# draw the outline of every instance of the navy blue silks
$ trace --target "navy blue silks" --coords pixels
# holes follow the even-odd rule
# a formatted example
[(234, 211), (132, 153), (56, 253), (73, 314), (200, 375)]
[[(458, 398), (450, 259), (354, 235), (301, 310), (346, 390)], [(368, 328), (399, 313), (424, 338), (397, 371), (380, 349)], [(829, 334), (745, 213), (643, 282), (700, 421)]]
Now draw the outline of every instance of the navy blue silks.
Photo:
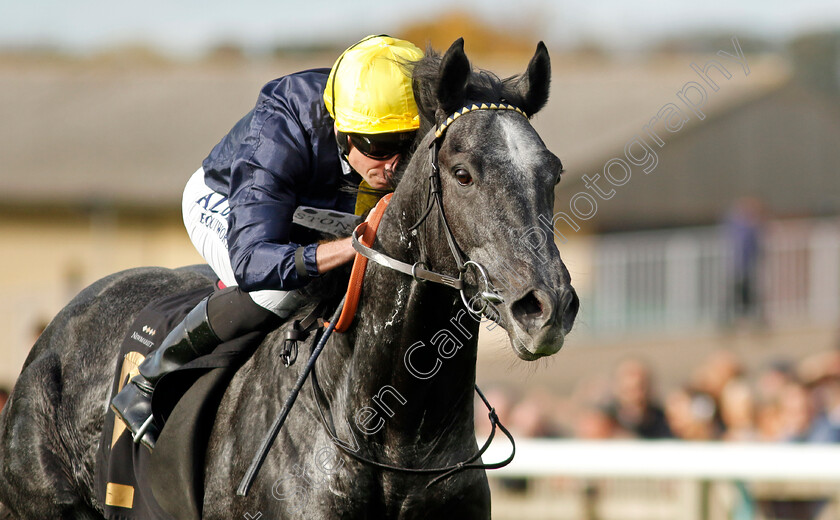
[[(357, 173), (343, 174), (333, 129), (333, 120), (325, 108), (322, 95), (330, 69), (312, 69), (282, 77), (266, 84), (260, 92), (255, 108), (245, 115), (215, 147), (203, 162), (206, 183), (217, 192), (229, 197), (228, 246), (236, 281), (243, 290), (250, 291), (270, 289), (291, 290), (305, 285), (310, 277), (318, 274), (315, 255), (317, 237), (292, 223), (292, 214), (299, 205), (354, 213), (355, 195), (338, 189), (343, 185), (358, 186), (361, 178)], [(304, 244), (304, 260), (309, 276), (300, 276), (295, 267), (295, 249)]]

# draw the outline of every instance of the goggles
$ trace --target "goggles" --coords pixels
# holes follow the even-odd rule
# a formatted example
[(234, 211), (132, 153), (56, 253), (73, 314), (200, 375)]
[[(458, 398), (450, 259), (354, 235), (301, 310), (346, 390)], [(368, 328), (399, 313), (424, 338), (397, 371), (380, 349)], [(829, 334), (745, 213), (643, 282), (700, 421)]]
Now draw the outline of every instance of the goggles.
[(353, 146), (359, 150), (359, 152), (368, 157), (377, 160), (381, 160), (388, 159), (396, 155), (407, 152), (414, 140), (416, 135), (416, 131), (408, 131), (408, 132), (373, 134), (357, 134), (353, 133), (347, 134)]

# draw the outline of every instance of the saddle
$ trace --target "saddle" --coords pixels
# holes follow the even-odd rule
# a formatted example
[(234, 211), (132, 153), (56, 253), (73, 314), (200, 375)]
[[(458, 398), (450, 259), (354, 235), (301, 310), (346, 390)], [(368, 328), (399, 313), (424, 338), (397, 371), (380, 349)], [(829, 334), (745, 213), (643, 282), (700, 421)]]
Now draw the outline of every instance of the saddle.
[[(165, 422), (153, 452), (133, 442), (130, 433), (109, 407), (106, 414), (96, 462), (95, 475), (96, 493), (107, 520), (200, 520), (203, 500), (205, 453), (218, 407), (225, 390), (236, 372), (262, 342), (267, 332), (256, 331), (219, 345), (209, 354), (198, 358), (162, 377), (156, 386), (152, 401), (154, 416)], [(198, 302), (222, 286), (217, 282), (213, 285), (153, 301), (139, 313), (122, 342), (109, 400), (133, 377), (139, 373), (137, 367)], [(293, 223), (332, 237), (341, 236), (358, 223), (360, 217), (314, 208), (299, 208)], [(309, 329), (323, 323), (316, 320), (325, 305), (319, 303), (306, 318), (292, 323), (278, 361), (289, 367), (297, 356), (297, 342), (307, 339)], [(315, 284), (319, 289), (309, 294), (329, 294), (338, 280), (345, 286), (346, 278), (339, 275), (335, 279), (321, 278)]]
[[(200, 519), (203, 499), (203, 476), (206, 447), (221, 398), (234, 374), (261, 343), (267, 333), (255, 331), (220, 345), (210, 354), (197, 358), (162, 378), (157, 384), (152, 404), (155, 417), (165, 421), (154, 451), (134, 442), (121, 420), (108, 408), (97, 454), (95, 477), (97, 497), (108, 520), (147, 520)], [(214, 287), (208, 286), (152, 302), (139, 313), (123, 340), (113, 381), (111, 395), (115, 395), (138, 371), (137, 367), (143, 360), (200, 300), (212, 293)], [(299, 325), (294, 325), (287, 335), (294, 339), (303, 339), (305, 335)]]
[[(143, 446), (134, 443), (124, 425), (109, 408), (106, 413), (97, 459), (95, 474), (97, 496), (105, 511), (105, 517), (111, 520), (189, 518), (170, 514), (157, 501), (151, 488), (156, 478), (168, 478), (153, 470), (153, 460), (165, 455), (170, 442), (161, 442), (161, 452), (154, 455)], [(143, 309), (129, 329), (121, 345), (111, 395), (115, 395), (138, 371), (138, 366), (148, 354), (158, 346), (169, 330), (175, 326), (197, 302), (211, 293), (213, 287), (205, 287), (152, 302)], [(182, 452), (174, 458), (181, 460), (172, 467), (177, 473), (183, 473), (180, 468), (193, 466), (194, 454)], [(192, 435), (187, 434), (191, 439), (201, 431), (202, 415), (200, 410), (191, 412), (193, 427)], [(172, 423), (165, 427), (168, 436), (182, 414), (176, 414)], [(195, 489), (198, 482), (193, 480), (187, 487)], [(191, 383), (196, 382), (196, 377), (185, 378)], [(168, 391), (164, 390), (155, 394), (165, 395)], [(218, 371), (214, 379), (218, 379), (222, 371)], [(205, 387), (205, 396), (212, 390)], [(200, 377), (197, 371), (191, 375)], [(188, 496), (195, 494), (190, 489)], [(183, 389), (178, 395), (184, 395)]]

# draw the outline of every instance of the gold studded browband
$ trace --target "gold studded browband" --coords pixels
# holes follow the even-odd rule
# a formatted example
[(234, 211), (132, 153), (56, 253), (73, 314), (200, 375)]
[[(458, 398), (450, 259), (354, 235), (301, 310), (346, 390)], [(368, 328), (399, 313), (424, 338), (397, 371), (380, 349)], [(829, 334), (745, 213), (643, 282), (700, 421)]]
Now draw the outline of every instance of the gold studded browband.
[(464, 107), (453, 114), (442, 124), (437, 129), (435, 133), (436, 139), (440, 139), (447, 128), (458, 118), (466, 113), (478, 110), (512, 110), (522, 115), (527, 118), (527, 114), (519, 108), (509, 104), (501, 103), (482, 103), (482, 105), (474, 104), (468, 107)]

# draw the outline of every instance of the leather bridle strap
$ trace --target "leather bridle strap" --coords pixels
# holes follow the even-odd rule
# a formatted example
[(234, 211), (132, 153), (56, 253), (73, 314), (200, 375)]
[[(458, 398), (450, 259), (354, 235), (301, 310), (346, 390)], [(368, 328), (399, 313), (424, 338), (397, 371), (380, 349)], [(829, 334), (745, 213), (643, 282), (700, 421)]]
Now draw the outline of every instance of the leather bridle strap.
[[(440, 143), (443, 139), (442, 135), (432, 140), (429, 146), (430, 150), (430, 158), (431, 172), (429, 176), (429, 197), (427, 206), (420, 218), (408, 229), (412, 234), (416, 234), (419, 227), (427, 218), (431, 213), (432, 209), (436, 206), (438, 210), (438, 214), (443, 227), (444, 234), (449, 248), (455, 261), (460, 277), (462, 277), (465, 270), (465, 255), (457, 244), (447, 220), (443, 207), (439, 162), (438, 157)], [(421, 250), (421, 264), (425, 259), (425, 254)]]
[[(411, 276), (418, 281), (428, 281), (441, 284), (460, 291), (464, 290), (464, 283), (462, 274), (457, 278), (431, 271), (425, 268), (423, 261), (413, 264), (409, 264), (388, 256), (371, 248), (375, 238), (379, 225), (391, 198), (392, 194), (388, 194), (379, 201), (371, 213), (368, 220), (358, 225), (352, 234), (352, 246), (358, 252), (353, 265), (346, 295), (346, 303), (334, 330), (338, 332), (345, 332), (352, 324), (359, 301), (368, 259), (388, 268), (393, 269)], [(447, 236), (455, 248), (454, 242), (447, 227)], [(464, 263), (458, 260), (460, 267)]]
[[(356, 227), (352, 235), (352, 246), (358, 252), (353, 266), (347, 293), (347, 302), (335, 330), (339, 332), (345, 332), (352, 322), (356, 311), (368, 258), (383, 266), (411, 276), (418, 282), (429, 281), (459, 290), (462, 299), (471, 313), (485, 317), (488, 303), (500, 303), (505, 300), (492, 287), (483, 267), (467, 258), (458, 245), (448, 223), (443, 206), (440, 171), (438, 156), (441, 143), (450, 124), (466, 113), (483, 110), (507, 110), (514, 111), (527, 118), (526, 114), (519, 108), (505, 103), (484, 103), (464, 107), (445, 120), (436, 130), (435, 137), (429, 145), (430, 151), (429, 197), (427, 205), (420, 218), (408, 229), (413, 235), (417, 235), (417, 230), (426, 220), (436, 206), (446, 240), (458, 270), (458, 276), (454, 277), (428, 270), (423, 241), (419, 242), (421, 250), (421, 260), (411, 264), (395, 259), (373, 249), (372, 247), (379, 223), (390, 199), (390, 194), (386, 196), (377, 204), (368, 220)], [(479, 293), (479, 298), (485, 302), (479, 311), (473, 309), (464, 293), (465, 286), (464, 275), (470, 265), (474, 265), (484, 275), (485, 291)], [(498, 319), (489, 314), (490, 319)]]
[(383, 266), (403, 273), (412, 276), (415, 280), (422, 281), (428, 281), (441, 284), (459, 290), (463, 289), (464, 283), (462, 278), (456, 278), (446, 275), (430, 271), (422, 267), (420, 262), (413, 264), (409, 264), (393, 258), (368, 247), (360, 241), (359, 234), (365, 232), (367, 223), (363, 223), (352, 233), (352, 243), (353, 247), (360, 255), (377, 263)]

